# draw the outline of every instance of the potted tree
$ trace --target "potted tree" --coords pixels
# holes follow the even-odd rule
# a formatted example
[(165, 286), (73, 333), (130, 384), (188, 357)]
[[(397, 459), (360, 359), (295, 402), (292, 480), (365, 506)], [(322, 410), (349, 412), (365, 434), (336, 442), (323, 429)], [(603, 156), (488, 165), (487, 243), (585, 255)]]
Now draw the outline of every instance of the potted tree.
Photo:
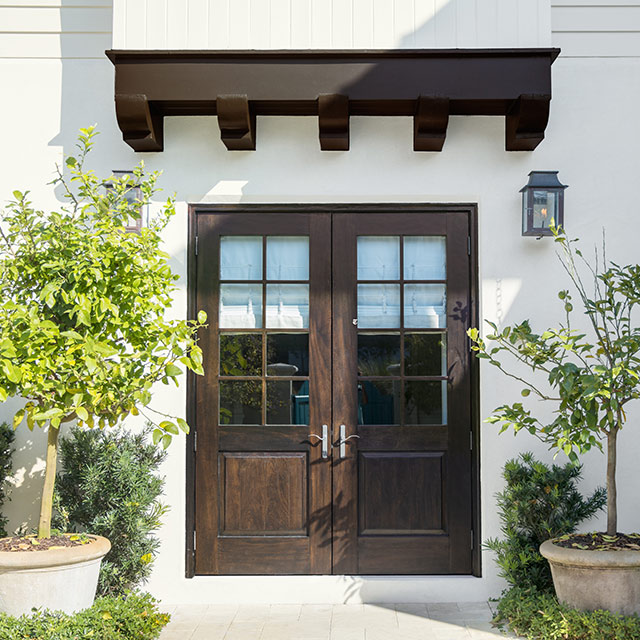
[[(535, 334), (528, 321), (500, 329), (489, 321), (492, 332), (483, 340), (475, 328), (469, 331), (473, 352), (523, 385), (522, 395), (525, 400), (499, 406), (487, 422), (501, 424), (501, 432), (511, 428), (516, 432), (526, 430), (576, 462), (577, 455), (593, 448), (607, 449), (607, 532), (568, 535), (543, 543), (540, 550), (550, 563), (556, 592), (560, 601), (583, 610), (607, 609), (625, 614), (640, 613), (640, 535), (618, 533), (616, 473), (618, 436), (626, 421), (628, 404), (640, 396), (640, 328), (633, 324), (634, 312), (640, 303), (640, 265), (621, 266), (606, 261), (605, 251), (590, 264), (561, 228), (554, 228), (554, 238), (559, 248), (558, 256), (575, 291), (586, 320), (586, 331), (574, 328), (571, 321), (575, 310), (569, 289), (557, 293), (564, 306), (564, 321), (557, 326)], [(544, 421), (534, 415), (527, 398), (550, 402), (554, 408), (552, 421)], [(500, 358), (503, 354), (511, 358), (518, 367), (506, 369)], [(579, 263), (588, 272), (591, 283), (588, 288), (578, 268)], [(534, 375), (528, 380), (521, 371), (528, 369)]]
[(154, 424), (153, 441), (166, 447), (180, 430), (189, 432), (185, 420), (159, 414), (149, 406), (154, 383), (176, 383), (184, 368), (202, 374), (202, 354), (196, 342), (196, 332), (207, 319), (203, 311), (195, 321), (164, 319), (176, 280), (161, 249), (161, 233), (175, 211), (170, 198), (156, 217), (136, 234), (126, 230), (153, 196), (157, 174), (145, 175), (142, 164), (129, 175), (102, 181), (83, 166), (95, 139), (94, 126), (80, 131), (77, 156), (66, 158), (66, 172), (58, 168), (52, 184), (61, 190), (65, 200), (60, 212), (36, 211), (25, 193), (16, 192), (2, 218), (0, 238), (0, 403), (13, 396), (26, 400), (13, 417), (13, 425), (47, 429), (46, 463), (37, 536), (0, 539), (0, 610), (14, 615), (30, 611), (33, 606), (71, 612), (90, 606), (94, 599), (100, 562), (111, 546), (106, 539), (89, 535), (51, 535), (51, 518), (59, 433), (64, 424), (73, 422), (82, 427), (103, 429), (117, 425), (128, 416), (142, 414)]

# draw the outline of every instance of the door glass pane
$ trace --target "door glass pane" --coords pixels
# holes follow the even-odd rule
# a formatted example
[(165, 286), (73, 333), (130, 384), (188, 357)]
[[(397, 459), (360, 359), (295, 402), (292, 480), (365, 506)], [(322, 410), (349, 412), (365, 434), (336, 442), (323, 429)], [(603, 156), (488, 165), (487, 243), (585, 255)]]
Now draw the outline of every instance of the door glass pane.
[(290, 236), (286, 237), (272, 236), (267, 238), (267, 280), (309, 280), (309, 238), (305, 236)]
[(446, 302), (445, 285), (435, 284), (411, 284), (405, 285), (404, 300), (404, 328), (444, 328), (446, 324)]
[(261, 236), (223, 236), (220, 240), (220, 280), (262, 280), (262, 254), (263, 242)]
[(220, 328), (262, 328), (262, 286), (250, 284), (221, 284), (220, 289)]
[(220, 381), (220, 425), (262, 425), (262, 381)]
[(262, 376), (262, 335), (258, 333), (250, 333), (248, 334), (220, 334), (220, 376)]
[(359, 381), (358, 386), (358, 424), (385, 425), (400, 424), (400, 403), (401, 381)]
[(446, 411), (447, 385), (446, 381), (412, 381), (405, 381), (405, 425), (431, 425), (447, 423)]
[(309, 285), (269, 284), (267, 287), (266, 328), (309, 328)]
[(357, 276), (359, 280), (400, 280), (400, 263), (399, 236), (358, 236), (357, 241), (357, 259), (358, 269)]
[(309, 336), (305, 333), (288, 334), (284, 333), (269, 333), (267, 337), (267, 376), (307, 376), (309, 372)]
[(446, 338), (444, 333), (406, 333), (404, 345), (405, 353), (405, 375), (412, 376), (446, 376)]
[(358, 328), (400, 328), (400, 285), (374, 284), (359, 284), (357, 288)]
[(406, 236), (404, 240), (404, 280), (444, 280), (446, 276), (446, 245), (444, 237), (436, 236)]
[(281, 381), (268, 380), (267, 385), (267, 424), (274, 425), (309, 425), (309, 381)]
[(387, 333), (358, 333), (358, 376), (384, 376), (389, 375), (400, 376), (400, 335)]

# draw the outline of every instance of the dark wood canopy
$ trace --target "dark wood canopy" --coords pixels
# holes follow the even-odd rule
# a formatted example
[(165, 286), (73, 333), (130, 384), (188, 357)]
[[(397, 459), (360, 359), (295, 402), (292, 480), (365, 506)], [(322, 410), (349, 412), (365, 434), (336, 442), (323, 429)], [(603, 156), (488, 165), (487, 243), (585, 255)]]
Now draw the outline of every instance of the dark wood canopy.
[(115, 67), (115, 98), (117, 119), (125, 141), (136, 151), (163, 151), (163, 117), (169, 115), (217, 115), (223, 141), (229, 150), (254, 150), (256, 146), (256, 116), (318, 115), (320, 147), (324, 150), (349, 150), (349, 116), (412, 116), (414, 120), (414, 151), (442, 151), (449, 115), (493, 115), (506, 117), (506, 151), (531, 151), (542, 141), (548, 120), (551, 95), (551, 66), (561, 50), (553, 48), (531, 49), (476, 49), (305, 51), (159, 51), (112, 50), (105, 52)]

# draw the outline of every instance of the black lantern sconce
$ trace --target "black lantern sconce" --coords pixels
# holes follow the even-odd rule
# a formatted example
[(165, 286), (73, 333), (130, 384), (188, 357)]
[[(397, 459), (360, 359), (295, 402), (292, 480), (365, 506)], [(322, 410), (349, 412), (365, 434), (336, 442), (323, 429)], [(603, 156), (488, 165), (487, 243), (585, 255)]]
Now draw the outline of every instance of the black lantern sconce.
[(564, 226), (564, 191), (568, 186), (560, 183), (557, 176), (558, 171), (531, 171), (529, 175), (529, 181), (520, 191), (522, 195), (522, 235), (540, 237), (553, 235), (550, 227), (552, 220), (556, 227)]
[[(134, 204), (137, 200), (139, 203), (142, 199), (142, 191), (139, 185), (134, 182), (132, 182), (130, 187), (127, 190), (124, 197), (129, 204)], [(127, 232), (139, 233), (143, 225), (143, 218), (142, 207), (141, 204), (138, 208), (139, 214), (136, 218), (131, 218), (131, 224), (127, 225), (125, 228)], [(133, 171), (119, 170), (113, 170), (112, 175), (119, 180), (127, 176), (131, 180), (135, 179)], [(113, 188), (113, 185), (109, 183), (105, 186), (109, 189)]]

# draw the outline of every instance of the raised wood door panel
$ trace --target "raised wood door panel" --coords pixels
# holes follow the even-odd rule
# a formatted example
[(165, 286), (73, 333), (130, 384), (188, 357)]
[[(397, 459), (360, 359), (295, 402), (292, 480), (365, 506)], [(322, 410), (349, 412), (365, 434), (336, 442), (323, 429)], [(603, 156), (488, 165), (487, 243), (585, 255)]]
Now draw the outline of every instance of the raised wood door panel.
[[(374, 574), (450, 574), (471, 572), (471, 491), (469, 358), (466, 334), (470, 319), (469, 222), (465, 213), (335, 214), (333, 222), (333, 314), (334, 330), (333, 363), (334, 440), (339, 438), (339, 425), (344, 424), (346, 436), (357, 436), (347, 441), (345, 458), (334, 454), (333, 493), (334, 515), (333, 540), (333, 573)], [(443, 273), (422, 273), (408, 260), (433, 246), (442, 253)], [(423, 298), (445, 297), (439, 315), (432, 304), (428, 316)]]
[[(197, 260), (196, 305), (208, 313), (209, 326), (200, 336), (207, 375), (197, 379), (195, 388), (197, 432), (195, 507), (196, 531), (195, 570), (197, 574), (306, 574), (331, 572), (331, 488), (330, 463), (322, 457), (320, 444), (309, 436), (331, 423), (331, 394), (329, 372), (331, 364), (330, 265), (325, 253), (330, 243), (330, 217), (324, 214), (296, 215), (266, 212), (197, 215), (198, 256)], [(300, 248), (304, 246), (308, 237), (307, 273), (301, 267)]]

